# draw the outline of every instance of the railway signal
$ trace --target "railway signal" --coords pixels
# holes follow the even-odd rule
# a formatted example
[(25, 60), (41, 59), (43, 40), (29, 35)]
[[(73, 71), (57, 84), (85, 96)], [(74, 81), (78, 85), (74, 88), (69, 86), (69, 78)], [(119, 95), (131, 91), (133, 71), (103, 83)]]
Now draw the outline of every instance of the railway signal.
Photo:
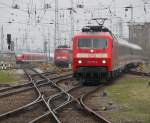
[(11, 48), (11, 46), (9, 44), (8, 47), (9, 51)]
[(7, 38), (8, 50), (9, 50), (13, 51), (14, 49), (14, 41), (11, 40), (11, 34), (7, 34)]
[(7, 34), (7, 40), (8, 48), (10, 51), (11, 47), (11, 34)]
[(7, 34), (7, 43), (8, 45), (11, 44), (11, 34)]

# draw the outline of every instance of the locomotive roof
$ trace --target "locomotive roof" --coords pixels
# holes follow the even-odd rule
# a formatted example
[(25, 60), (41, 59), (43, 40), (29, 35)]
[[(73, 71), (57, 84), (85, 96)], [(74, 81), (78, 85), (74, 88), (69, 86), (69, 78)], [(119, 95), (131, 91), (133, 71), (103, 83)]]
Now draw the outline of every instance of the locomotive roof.
[(28, 51), (15, 51), (15, 54), (43, 54), (43, 52), (34, 52), (30, 51), (32, 52)]
[(21, 54), (26, 54), (29, 55), (27, 54), (38, 55), (43, 55), (45, 53), (35, 52), (24, 52)]
[(105, 36), (112, 37), (112, 35), (108, 32), (82, 32), (75, 34), (74, 38), (75, 37), (79, 37), (82, 36), (80, 37), (85, 36)]
[[(110, 38), (114, 38), (111, 36), (113, 35), (108, 32), (82, 32), (77, 34), (73, 37), (80, 37), (84, 36), (82, 37), (86, 36), (84, 37), (89, 36), (105, 36)], [(120, 45), (124, 45), (124, 46), (139, 50), (142, 50), (142, 48), (138, 45), (130, 42), (122, 39), (116, 36), (115, 36), (117, 40)]]
[(73, 50), (69, 47), (67, 48), (55, 48), (55, 51), (57, 49), (68, 50)]

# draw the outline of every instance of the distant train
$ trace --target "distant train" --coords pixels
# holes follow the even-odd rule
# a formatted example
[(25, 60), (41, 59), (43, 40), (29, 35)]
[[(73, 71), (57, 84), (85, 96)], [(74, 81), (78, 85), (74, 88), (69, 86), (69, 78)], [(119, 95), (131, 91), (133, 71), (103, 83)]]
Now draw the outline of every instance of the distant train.
[(69, 65), (70, 63), (71, 65), (72, 59), (72, 52), (71, 48), (70, 48), (66, 46), (57, 46), (59, 47), (55, 49), (54, 56), (54, 62), (56, 66), (63, 67), (68, 67)]
[(29, 63), (33, 62), (31, 63), (36, 62), (41, 62), (39, 63), (43, 62), (46, 62), (47, 60), (48, 59), (46, 54), (42, 53), (27, 52), (18, 52), (20, 53), (16, 53), (16, 63)]
[(73, 37), (73, 60), (72, 64), (73, 72), (74, 77), (79, 78), (84, 82), (86, 82), (86, 80), (91, 79), (93, 80), (98, 78), (99, 79), (104, 78), (107, 80), (109, 80), (117, 76), (127, 67), (137, 66), (138, 64), (142, 62), (142, 57), (141, 55), (142, 49), (141, 47), (137, 45), (121, 39), (115, 36), (108, 28), (101, 26), (87, 26), (83, 28), (81, 33), (77, 34)]

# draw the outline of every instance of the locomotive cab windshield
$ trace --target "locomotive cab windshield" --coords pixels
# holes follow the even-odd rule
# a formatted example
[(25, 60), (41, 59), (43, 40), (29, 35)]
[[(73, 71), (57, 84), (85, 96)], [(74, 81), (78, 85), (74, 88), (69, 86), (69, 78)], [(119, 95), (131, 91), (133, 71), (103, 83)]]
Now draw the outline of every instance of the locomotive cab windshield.
[(79, 39), (78, 40), (78, 46), (79, 50), (81, 48), (85, 49), (83, 48), (90, 49), (106, 49), (107, 47), (107, 42), (108, 42), (106, 38), (81, 38)]
[(70, 48), (70, 50), (68, 49), (56, 49), (55, 52), (60, 53), (71, 53), (72, 52)]

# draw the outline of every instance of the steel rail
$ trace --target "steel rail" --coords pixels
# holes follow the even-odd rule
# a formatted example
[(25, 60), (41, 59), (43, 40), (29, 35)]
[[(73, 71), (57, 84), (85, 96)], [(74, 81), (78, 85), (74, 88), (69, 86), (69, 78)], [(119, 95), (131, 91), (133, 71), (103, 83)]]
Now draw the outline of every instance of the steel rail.
[[(58, 107), (55, 108), (54, 111), (55, 112), (65, 106), (73, 102), (75, 102), (79, 104), (80, 106), (81, 104), (81, 103), (78, 97), (77, 100), (73, 95), (73, 99), (72, 97), (67, 103), (67, 101), (63, 103), (63, 104)], [(76, 90), (76, 89), (81, 87), (81, 85), (78, 86), (76, 86), (76, 87), (71, 89), (66, 92), (70, 95), (72, 94), (70, 94), (71, 92), (72, 91)], [(49, 102), (50, 102), (50, 101), (49, 100)]]
[[(36, 118), (29, 122), (30, 123), (35, 123), (39, 120), (41, 120), (41, 119), (46, 117), (46, 116), (51, 114), (51, 112), (49, 111), (44, 114)], [(57, 95), (63, 94), (61, 93), (63, 92), (59, 93), (58, 93), (52, 96), (46, 98), (44, 99), (49, 99)], [(62, 106), (63, 105), (65, 105), (70, 101), (66, 100), (68, 101), (63, 102)], [(58, 110), (58, 108), (56, 108), (52, 111), (56, 114), (56, 110)], [(68, 90), (66, 91), (68, 92), (74, 88), (74, 87)], [(50, 106), (48, 102), (47, 104)], [(42, 101), (41, 99), (40, 101)], [(75, 88), (76, 88), (77, 87), (75, 87)], [(70, 98), (69, 97), (69, 99), (70, 99)], [(73, 101), (73, 100), (72, 99), (72, 101)]]
[(22, 110), (34, 104), (38, 101), (40, 101), (38, 100), (42, 97), (38, 96), (35, 100), (30, 103), (27, 104), (18, 108), (5, 113), (1, 114), (0, 115), (0, 119), (4, 117), (6, 117), (11, 114), (18, 111)]
[[(55, 114), (57, 110), (73, 102), (75, 102), (79, 104), (81, 106), (82, 106), (80, 101), (72, 96), (72, 95), (60, 87), (55, 83), (52, 82), (54, 81), (52, 81), (48, 79), (43, 75), (40, 75), (44, 77), (43, 78), (47, 79), (49, 81), (51, 81), (51, 83), (61, 91), (62, 92), (58, 94), (53, 96), (49, 99), (47, 103), (48, 103), (50, 110), (52, 110), (52, 107), (50, 107), (50, 101), (55, 97), (63, 93), (67, 95), (68, 99), (67, 97), (67, 101), (64, 102), (53, 110), (53, 111)], [(58, 116), (57, 119), (59, 119)], [(43, 118), (42, 115), (41, 117)], [(60, 119), (58, 122), (59, 123)], [(38, 117), (37, 119), (39, 119)], [(35, 119), (34, 121), (36, 121)]]
[[(62, 106), (67, 103), (68, 102), (70, 101), (71, 97), (69, 93), (69, 92), (74, 90), (82, 86), (80, 85), (75, 87), (74, 87), (66, 91), (68, 96), (67, 101), (62, 103)], [(49, 98), (48, 103), (50, 106), (50, 104), (54, 98), (58, 97), (63, 94), (65, 93), (61, 92), (59, 93), (54, 95), (50, 98)], [(58, 109), (61, 107), (61, 105), (60, 105)], [(57, 110), (56, 108), (55, 110)]]
[[(102, 116), (98, 114), (84, 104), (83, 99), (85, 96), (85, 95), (80, 96), (79, 100), (74, 98), (73, 96), (69, 94), (69, 91), (66, 91), (64, 90), (60, 87), (59, 86), (60, 90), (62, 90), (60, 93), (56, 94), (49, 98), (48, 102), (46, 103), (49, 105), (50, 109), (55, 113), (61, 108), (62, 108), (67, 105), (73, 103), (71, 102), (75, 102), (77, 103), (89, 113), (90, 112), (94, 117), (98, 118), (101, 122), (102, 123), (111, 123), (110, 121), (106, 119)], [(63, 93), (67, 95), (68, 95), (68, 97), (67, 101), (65, 101), (60, 105), (54, 109), (52, 110), (52, 108), (50, 107), (50, 103), (52, 100), (53, 99), (61, 95), (62, 93), (63, 95)], [(42, 115), (31, 121), (28, 123), (34, 123), (39, 120), (45, 117), (46, 117), (46, 116), (51, 114), (51, 112), (47, 112), (43, 115)], [(95, 89), (94, 89), (86, 94), (87, 96), (90, 92), (91, 94), (94, 90), (95, 91), (100, 88), (104, 86), (105, 85), (98, 87)], [(54, 86), (56, 86), (55, 84), (54, 82)], [(51, 81), (50, 79), (49, 81)], [(53, 82), (52, 83), (53, 85)]]
[(88, 112), (92, 114), (101, 120), (100, 123), (111, 123), (111, 121), (110, 121), (101, 115), (100, 115), (96, 112), (90, 108), (85, 104), (83, 100), (85, 99), (83, 98), (87, 98), (85, 97), (99, 89), (100, 88), (105, 87), (103, 85), (99, 87), (98, 87), (95, 89), (81, 96), (79, 100), (80, 100), (81, 106)]
[[(80, 102), (71, 95), (68, 93), (62, 88), (55, 83), (53, 81), (41, 74), (40, 74), (42, 77), (46, 79), (50, 82), (51, 82), (51, 84), (60, 90), (60, 91), (69, 96), (73, 99), (77, 101), (79, 104)], [(38, 72), (34, 70), (34, 69), (32, 70), (36, 72)]]
[[(14, 86), (4, 88), (0, 89), (0, 93), (4, 92), (2, 91), (7, 91), (12, 89), (16, 89), (21, 87), (28, 86), (32, 85), (32, 82), (30, 82), (28, 83), (22, 84)], [(50, 79), (56, 79), (60, 78), (64, 76), (73, 75), (71, 74), (65, 74), (67, 75), (62, 75), (57, 77), (53, 77)], [(37, 83), (45, 81), (44, 79), (42, 80), (37, 81)]]
[(51, 115), (51, 112), (49, 111), (44, 114), (36, 118), (29, 122), (27, 123), (35, 123), (40, 120), (44, 118), (49, 115)]
[[(1, 89), (0, 91), (1, 95), (0, 93), (0, 98), (6, 96), (12, 95), (17, 93), (22, 92), (29, 90), (33, 88), (32, 82), (30, 82), (28, 83), (19, 85), (7, 88)], [(35, 82), (40, 85), (37, 86), (42, 86), (50, 84), (50, 82), (45, 82), (45, 80), (39, 80), (41, 81), (37, 81)], [(62, 77), (67, 77), (71, 75), (72, 74), (67, 74), (69, 75), (64, 75), (57, 77), (50, 78), (53, 80), (56, 80), (61, 78)], [(7, 92), (5, 91), (10, 91), (11, 90), (12, 91), (14, 89), (19, 89), (21, 90), (18, 90), (13, 92)], [(22, 89), (19, 88), (24, 88)], [(25, 88), (26, 87), (28, 88)]]
[[(58, 74), (54, 71), (50, 71), (52, 72), (43, 72), (40, 74), (47, 75), (52, 74), (50, 75), (54, 74)], [(32, 77), (37, 76), (38, 76), (37, 72), (36, 74), (33, 74)]]
[[(48, 115), (51, 115), (52, 113), (49, 111), (44, 114), (36, 118), (29, 122), (30, 123), (35, 123), (40, 120), (44, 118)], [(65, 105), (69, 104), (75, 100), (69, 100), (71, 101), (64, 102), (63, 106), (67, 106)], [(59, 110), (57, 108), (53, 110), (53, 114), (54, 113), (56, 114), (56, 110)], [(54, 115), (58, 118), (59, 120), (58, 116)]]
[(46, 106), (48, 107), (49, 111), (53, 116), (57, 122), (57, 123), (61, 123), (61, 122), (54, 112), (52, 110), (47, 102), (44, 97), (44, 95), (42, 95), (42, 98)]
[(25, 71), (26, 74), (32, 83), (36, 90), (40, 98), (41, 98), (42, 95), (40, 91), (35, 82), (32, 78), (30, 74), (29, 74)]
[[(25, 109), (26, 108), (37, 103), (43, 101), (39, 99), (42, 98), (40, 96), (37, 98), (32, 102), (23, 106), (18, 108), (5, 113), (4, 113), (0, 115), (0, 119), (4, 117), (6, 117), (11, 114)], [(69, 78), (67, 76), (69, 75), (64, 75), (66, 76), (61, 76), (58, 78), (60, 79), (56, 81), (61, 81), (60, 77), (61, 78), (62, 77), (67, 77), (65, 79)], [(49, 84), (50, 84), (50, 82), (46, 83)]]
[(32, 83), (30, 82), (28, 83), (22, 84), (13, 86), (0, 89), (0, 93), (5, 92), (3, 91), (8, 91), (12, 89), (16, 89), (21, 87), (24, 86), (22, 87), (32, 85)]
[[(68, 100), (63, 102), (62, 104), (52, 110), (56, 115), (57, 113), (56, 112), (62, 108), (74, 102), (76, 102), (81, 105), (79, 101), (74, 100), (69, 96)], [(40, 120), (44, 118), (48, 115), (51, 115), (51, 112), (47, 111), (49, 112), (47, 112), (44, 114), (36, 118), (29, 122), (30, 123), (35, 123)], [(53, 99), (51, 98), (55, 98), (55, 96), (61, 96), (59, 95), (63, 94), (63, 92), (58, 93), (56, 94), (51, 97), (49, 97), (48, 103), (50, 107), (50, 101)], [(82, 86), (80, 84), (79, 86), (71, 88), (71, 89), (65, 91), (68, 93), (71, 91), (75, 90), (77, 88)]]
[[(0, 119), (4, 117), (6, 117), (11, 114), (15, 112), (20, 111), (30, 106), (39, 102), (44, 101), (45, 100), (46, 102), (45, 98), (43, 101), (43, 99), (42, 95), (39, 89), (36, 84), (36, 82), (32, 80), (32, 78), (28, 73), (27, 75), (28, 77), (30, 81), (31, 81), (35, 88), (38, 94), (38, 98), (34, 101), (28, 104), (13, 110), (0, 115)], [(51, 80), (48, 79), (50, 78), (48, 78), (43, 75), (42, 76), (39, 72), (39, 75), (43, 78), (44, 78), (55, 87), (59, 90), (62, 91), (63, 89), (58, 86)], [(54, 112), (51, 112), (54, 117), (55, 118), (58, 123), (59, 121), (59, 120), (55, 114), (54, 116)], [(50, 111), (51, 111), (49, 106), (47, 104), (47, 106), (49, 110)]]
[[(38, 101), (41, 97), (40, 93), (38, 93), (38, 97), (32, 102), (26, 105), (13, 110), (2, 114), (1, 113), (0, 118), (5, 117), (6, 117), (10, 114), (17, 111), (18, 110), (25, 108), (29, 106)], [(29, 77), (32, 83), (32, 78), (30, 78), (30, 75)]]
[[(57, 112), (57, 110), (61, 109), (62, 108), (67, 105), (71, 104), (72, 102), (76, 102), (83, 108), (88, 112), (92, 114), (92, 115), (96, 117), (100, 120), (102, 121), (99, 123), (111, 123), (111, 122), (102, 116), (98, 114), (88, 107), (83, 103), (83, 96), (84, 98), (83, 94), (79, 99), (79, 102), (77, 102), (77, 101), (73, 99), (65, 102), (61, 105), (57, 107), (52, 111)], [(101, 87), (96, 87), (98, 88), (94, 89), (86, 94), (84, 95), (87, 95), (93, 92), (102, 87), (104, 86), (99, 86)], [(69, 91), (73, 91), (71, 90), (68, 91), (69, 94)]]
[[(22, 109), (29, 106), (30, 105), (31, 105), (36, 102), (40, 99), (40, 95), (38, 95), (38, 97), (32, 102), (24, 106), (18, 108), (5, 113), (1, 114), (0, 117), (1, 118), (6, 117), (10, 114), (17, 111), (18, 110)], [(31, 80), (32, 82), (32, 79)]]
[[(10, 88), (11, 92), (3, 92), (1, 95), (0, 93), (0, 98), (1, 98), (15, 94), (27, 91), (33, 89), (35, 87), (33, 85), (29, 86), (30, 85), (26, 86), (22, 86), (21, 88), (17, 88), (20, 90), (11, 90)], [(40, 87), (48, 84), (49, 83), (38, 83), (39, 88)], [(7, 91), (8, 91), (8, 90), (7, 89)], [(12, 91), (13, 91), (13, 92), (12, 93)]]
[[(57, 122), (57, 123), (61, 123), (59, 119), (51, 109), (51, 108), (48, 104), (44, 97), (44, 93), (43, 95), (40, 90), (37, 86), (35, 82), (34, 82), (29, 74), (28, 75), (30, 79), (31, 79), (34, 86), (39, 94), (40, 98), (42, 99), (46, 106), (53, 116)], [(47, 78), (48, 81), (49, 79), (47, 77), (43, 76), (40, 77)], [(41, 75), (43, 74), (38, 74)], [(58, 89), (59, 89), (59, 88), (58, 87)]]

